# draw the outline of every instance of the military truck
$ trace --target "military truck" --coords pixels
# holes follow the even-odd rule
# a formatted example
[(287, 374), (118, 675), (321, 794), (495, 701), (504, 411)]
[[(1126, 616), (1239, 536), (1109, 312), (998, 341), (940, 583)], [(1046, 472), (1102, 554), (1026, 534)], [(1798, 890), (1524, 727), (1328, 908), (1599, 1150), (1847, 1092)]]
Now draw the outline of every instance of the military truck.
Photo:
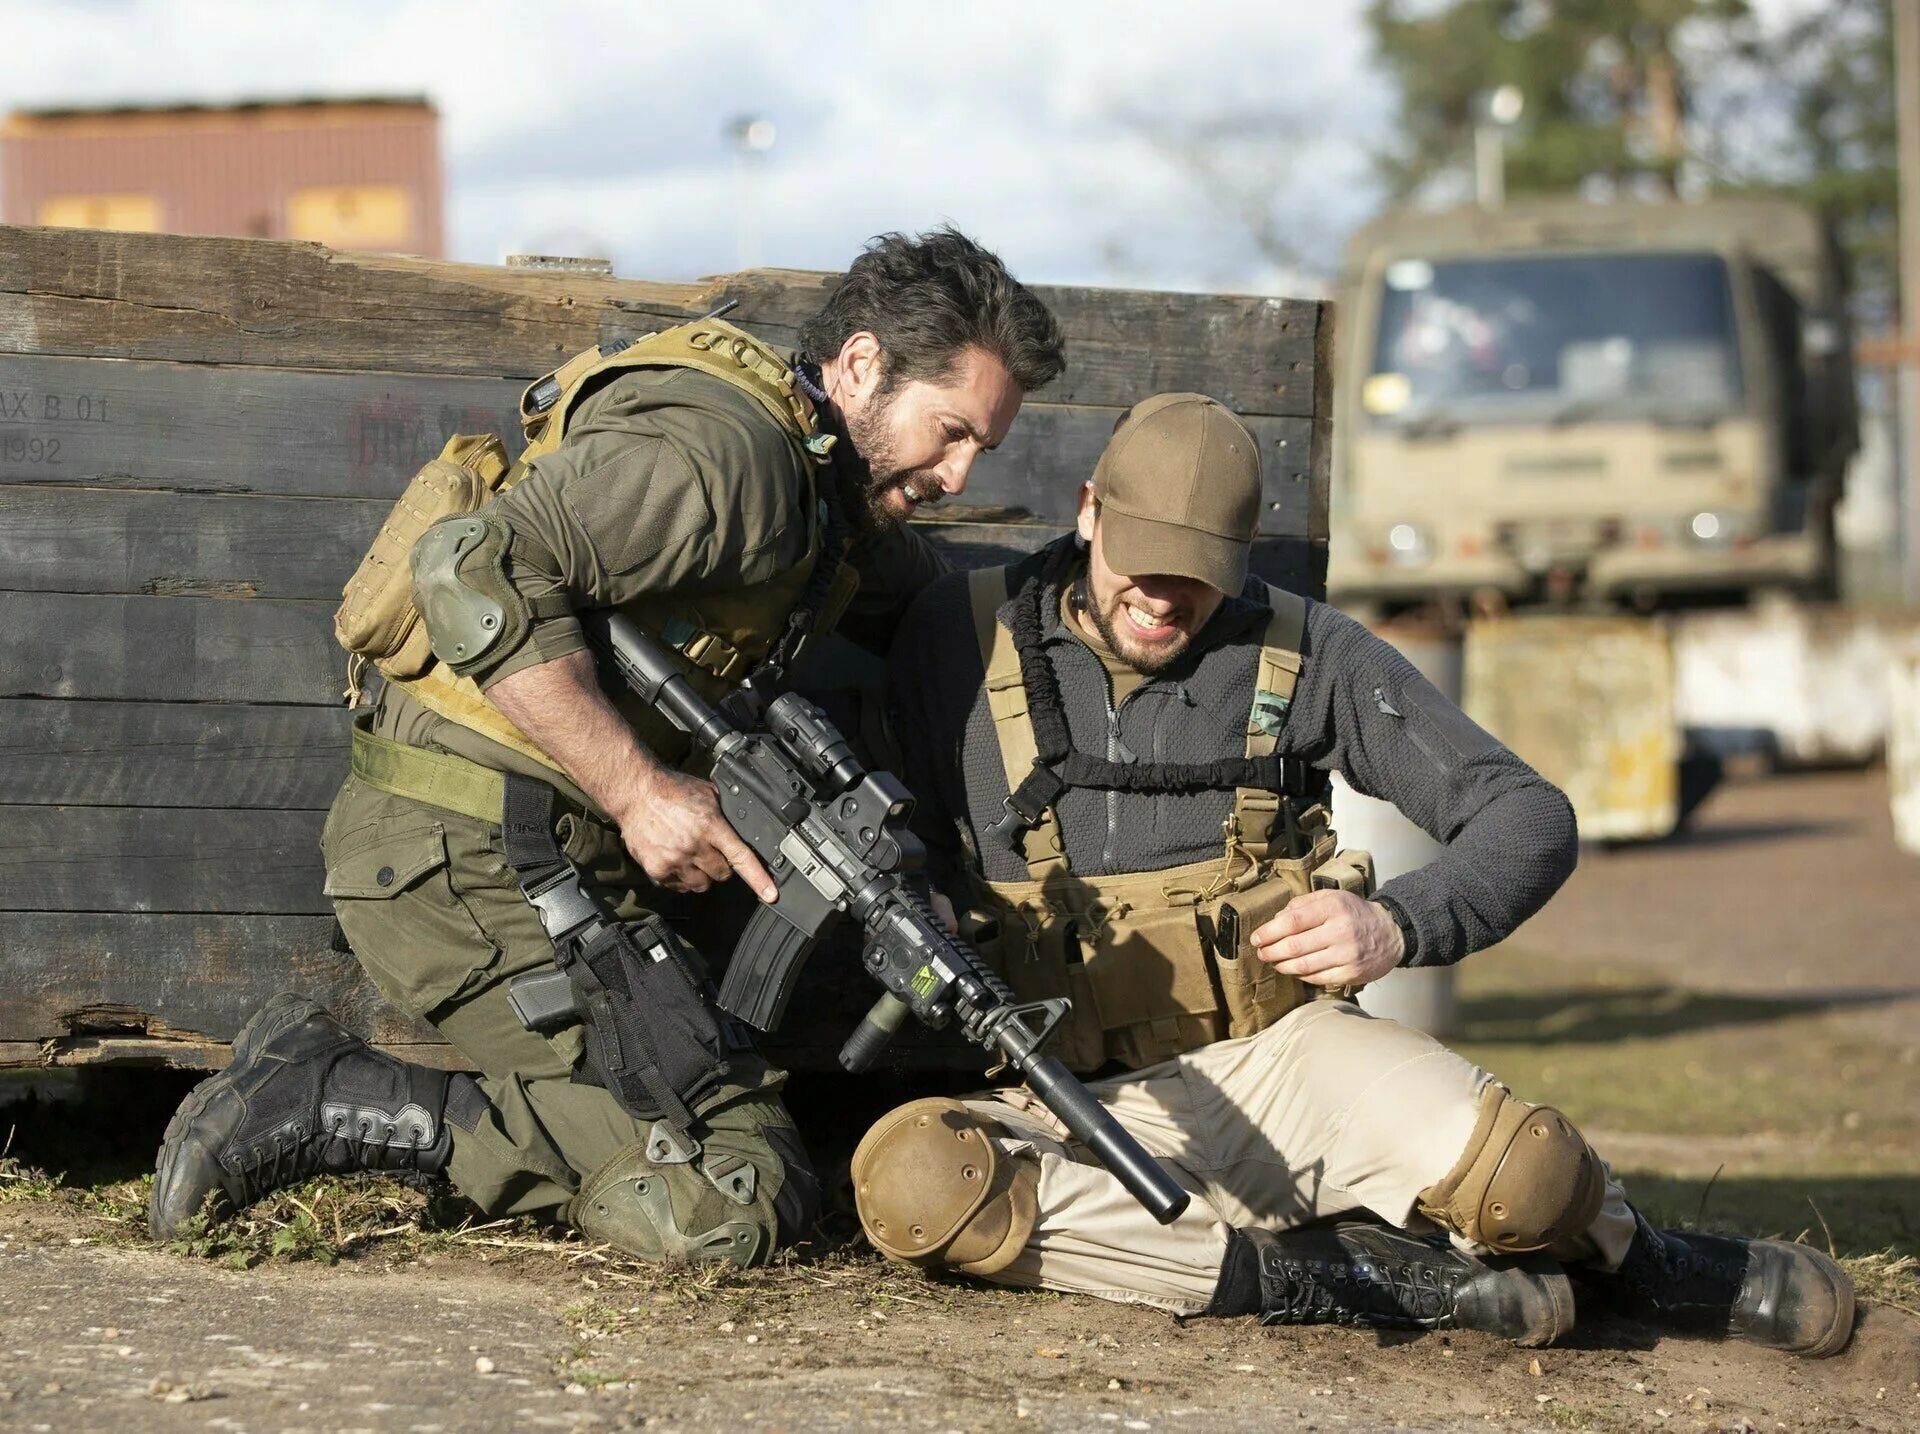
[(1833, 511), (1857, 436), (1851, 355), (1838, 254), (1828, 230), (1805, 208), (1775, 199), (1595, 204), (1566, 199), (1440, 212), (1391, 211), (1351, 241), (1340, 289), (1329, 587), (1332, 600), (1368, 616), (1431, 603), (1481, 612), (1542, 604), (1650, 610), (1695, 600), (1740, 600), (1759, 592), (1826, 596), (1834, 579)]

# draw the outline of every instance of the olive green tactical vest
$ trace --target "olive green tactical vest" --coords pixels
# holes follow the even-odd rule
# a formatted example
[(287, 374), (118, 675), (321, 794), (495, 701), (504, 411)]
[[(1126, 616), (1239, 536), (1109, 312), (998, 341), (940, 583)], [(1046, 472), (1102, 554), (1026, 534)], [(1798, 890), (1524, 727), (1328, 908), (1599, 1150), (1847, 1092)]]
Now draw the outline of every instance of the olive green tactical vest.
[[(1371, 859), (1363, 852), (1338, 853), (1326, 809), (1316, 804), (1299, 815), (1298, 830), (1307, 851), (1301, 857), (1270, 856), (1270, 835), (1283, 798), (1277, 793), (1242, 788), (1224, 825), (1222, 857), (1162, 871), (1088, 877), (1071, 872), (1057, 814), (1050, 808), (1024, 838), (1027, 879), (993, 883), (974, 873), (974, 900), (998, 933), (980, 947), (1024, 1000), (1067, 996), (1074, 1010), (1056, 1037), (1058, 1052), (1070, 1068), (1087, 1073), (1114, 1061), (1136, 1069), (1219, 1040), (1255, 1034), (1316, 995), (1315, 988), (1276, 972), (1254, 955), (1250, 935), (1297, 895), (1328, 884), (1366, 894), (1371, 886)], [(996, 615), (1008, 595), (1009, 568), (971, 572), (970, 593), (990, 709), (1010, 791), (1018, 789), (1039, 753), (1015, 643)], [(1306, 606), (1299, 596), (1268, 586), (1270, 611), (1244, 743), (1248, 759), (1272, 756), (1300, 670)]]
[[(798, 562), (754, 585), (689, 597), (650, 593), (617, 609), (681, 655), (693, 686), (709, 701), (717, 701), (769, 653), (805, 591), (821, 553), (825, 523), (811, 474), (828, 463), (833, 437), (822, 432), (811, 403), (796, 386), (793, 372), (782, 356), (746, 332), (717, 319), (706, 319), (643, 338), (613, 354), (590, 348), (528, 388), (522, 398), (521, 420), (528, 442), (503, 488), (524, 474), (528, 461), (560, 447), (579, 401), (613, 373), (638, 368), (691, 368), (714, 376), (752, 396), (804, 454), (810, 483), (802, 505), (808, 517), (807, 546)], [(485, 698), (477, 684), (435, 660), (418, 676), (395, 683), (427, 708), (554, 769), (560, 767)], [(691, 741), (634, 693), (616, 695), (615, 705), (662, 761), (679, 766), (688, 756)], [(824, 610), (815, 617), (815, 636), (829, 629), (852, 595), (856, 575), (842, 564)], [(557, 389), (558, 397), (543, 405), (541, 399)]]

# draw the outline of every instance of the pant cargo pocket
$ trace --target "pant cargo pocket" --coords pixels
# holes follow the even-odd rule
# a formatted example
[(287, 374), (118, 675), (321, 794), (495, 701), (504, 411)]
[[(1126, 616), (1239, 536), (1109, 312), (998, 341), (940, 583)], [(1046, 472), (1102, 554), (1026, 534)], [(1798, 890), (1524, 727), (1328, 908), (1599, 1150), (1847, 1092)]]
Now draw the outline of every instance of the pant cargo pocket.
[(467, 987), (499, 954), (453, 883), (446, 822), (412, 812), (376, 819), (337, 835), (329, 831), (322, 847), (328, 865), (324, 892), (334, 900), (336, 917), (363, 966), (390, 1002), (422, 1018)]

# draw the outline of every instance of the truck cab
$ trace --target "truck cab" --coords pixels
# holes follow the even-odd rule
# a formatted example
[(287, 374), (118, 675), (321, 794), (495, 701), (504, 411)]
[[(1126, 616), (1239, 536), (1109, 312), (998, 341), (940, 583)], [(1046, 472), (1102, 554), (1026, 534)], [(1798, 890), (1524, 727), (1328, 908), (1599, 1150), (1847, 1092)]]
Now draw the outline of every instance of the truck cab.
[(1566, 200), (1437, 213), (1393, 212), (1363, 229), (1350, 245), (1340, 297), (1329, 591), (1333, 602), (1373, 612), (1443, 601), (1497, 609), (1535, 604), (1658, 607), (1689, 597), (1740, 598), (1763, 589), (1822, 595), (1833, 582), (1832, 512), (1856, 438), (1852, 371), (1837, 252), (1826, 229), (1804, 208), (1776, 199), (1603, 205)]

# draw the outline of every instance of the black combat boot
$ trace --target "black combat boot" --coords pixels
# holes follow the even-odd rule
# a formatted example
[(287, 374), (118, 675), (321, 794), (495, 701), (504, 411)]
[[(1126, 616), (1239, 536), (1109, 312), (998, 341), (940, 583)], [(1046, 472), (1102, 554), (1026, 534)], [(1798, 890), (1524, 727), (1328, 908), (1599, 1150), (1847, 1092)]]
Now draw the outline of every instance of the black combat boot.
[(444, 1172), (452, 1148), (448, 1120), (472, 1129), (487, 1103), (473, 1079), (406, 1063), (372, 1049), (308, 998), (291, 994), (277, 997), (254, 1016), (235, 1039), (229, 1067), (197, 1086), (169, 1122), (160, 1148), (148, 1213), (150, 1233), (157, 1239), (178, 1235), (212, 1198), (211, 1212), (223, 1215), (316, 1174), (391, 1171)]
[(1263, 1323), (1348, 1325), (1384, 1329), (1473, 1329), (1499, 1335), (1525, 1347), (1546, 1346), (1573, 1328), (1574, 1306), (1569, 1280), (1554, 1261), (1536, 1256), (1482, 1261), (1459, 1252), (1444, 1241), (1423, 1239), (1381, 1224), (1349, 1221), (1278, 1232), (1257, 1229), (1235, 1230), (1209, 1314), (1259, 1314)]
[(1621, 1312), (1657, 1326), (1737, 1338), (1815, 1358), (1836, 1354), (1847, 1342), (1855, 1316), (1852, 1281), (1831, 1258), (1803, 1244), (1657, 1229), (1636, 1209), (1636, 1231), (1618, 1271), (1611, 1274), (1582, 1271)]

